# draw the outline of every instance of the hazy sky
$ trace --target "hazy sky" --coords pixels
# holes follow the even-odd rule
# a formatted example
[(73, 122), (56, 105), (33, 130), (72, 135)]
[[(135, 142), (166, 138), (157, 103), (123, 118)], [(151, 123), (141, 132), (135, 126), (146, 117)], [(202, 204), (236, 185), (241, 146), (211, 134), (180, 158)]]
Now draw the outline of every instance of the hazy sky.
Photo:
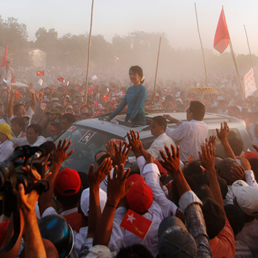
[[(224, 6), (225, 15), (234, 50), (238, 54), (248, 54), (248, 48), (243, 24), (246, 26), (252, 53), (258, 55), (258, 0), (226, 0), (222, 1), (218, 0), (183, 0), (179, 1), (169, 0), (95, 0), (94, 8), (93, 27), (93, 34), (103, 34), (106, 40), (110, 41), (115, 34), (124, 35), (134, 31), (157, 32), (165, 32), (173, 48), (200, 48), (200, 44), (197, 29), (194, 4), (196, 1), (200, 29), (204, 48), (212, 49), (215, 32), (222, 6)], [(29, 40), (35, 40), (35, 33), (39, 27), (52, 28), (56, 29), (59, 37), (67, 33), (78, 34), (84, 34), (89, 32), (90, 24), (91, 0), (0, 0), (0, 7), (2, 18), (13, 17), (17, 18), (19, 23), (23, 23), (27, 25)]]

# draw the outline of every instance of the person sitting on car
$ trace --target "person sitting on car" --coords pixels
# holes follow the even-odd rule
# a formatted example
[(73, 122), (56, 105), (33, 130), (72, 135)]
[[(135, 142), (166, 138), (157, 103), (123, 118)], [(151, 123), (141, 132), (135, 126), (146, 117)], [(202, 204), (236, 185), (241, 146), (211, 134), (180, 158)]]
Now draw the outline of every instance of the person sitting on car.
[(180, 121), (174, 118), (169, 115), (164, 115), (164, 117), (173, 123), (175, 123), (179, 126), (174, 130), (167, 128), (166, 131), (167, 135), (173, 139), (180, 147), (181, 153), (181, 157), (182, 161), (188, 161), (188, 156), (193, 154), (193, 161), (198, 160), (200, 155), (197, 153), (201, 151), (201, 146), (205, 141), (208, 135), (208, 128), (207, 124), (202, 121), (204, 117), (205, 113), (205, 106), (199, 101), (191, 101), (189, 107), (186, 111), (187, 121), (185, 122)]

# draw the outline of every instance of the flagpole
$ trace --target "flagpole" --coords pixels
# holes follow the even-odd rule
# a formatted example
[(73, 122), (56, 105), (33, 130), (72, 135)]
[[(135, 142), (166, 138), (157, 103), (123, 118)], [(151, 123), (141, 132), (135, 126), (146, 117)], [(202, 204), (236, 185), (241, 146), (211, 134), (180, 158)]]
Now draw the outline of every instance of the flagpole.
[(230, 45), (230, 49), (232, 57), (235, 67), (239, 83), (240, 87), (240, 89), (242, 92), (243, 94), (244, 92), (244, 88), (243, 88), (240, 75), (237, 65), (234, 52), (233, 47), (231, 42), (231, 38), (229, 44)]
[(250, 57), (253, 70), (254, 74), (255, 81), (256, 85), (257, 85), (256, 75), (255, 74), (256, 74), (255, 71), (253, 62), (252, 55), (249, 43), (249, 41), (245, 25), (244, 26), (245, 33), (246, 35), (247, 43), (249, 51), (249, 53)]
[(205, 73), (206, 83), (207, 88), (208, 86), (208, 80), (207, 71), (205, 59), (204, 51), (201, 37), (199, 27), (198, 17), (197, 12), (197, 8), (196, 3), (194, 3), (195, 5), (195, 12), (196, 16), (197, 28), (200, 41), (202, 53), (204, 65)]
[(85, 104), (87, 104), (88, 90), (88, 78), (89, 72), (90, 60), (90, 56), (91, 42), (92, 30), (93, 14), (94, 0), (92, 0), (91, 16), (90, 29), (88, 44), (88, 56), (87, 65), (86, 80), (85, 97), (85, 101), (84, 99)]
[(157, 76), (158, 70), (159, 60), (160, 54), (161, 42), (161, 38), (160, 36), (159, 46), (157, 60), (156, 68), (155, 77), (154, 87), (153, 102), (154, 102), (155, 95), (156, 93), (156, 88)]

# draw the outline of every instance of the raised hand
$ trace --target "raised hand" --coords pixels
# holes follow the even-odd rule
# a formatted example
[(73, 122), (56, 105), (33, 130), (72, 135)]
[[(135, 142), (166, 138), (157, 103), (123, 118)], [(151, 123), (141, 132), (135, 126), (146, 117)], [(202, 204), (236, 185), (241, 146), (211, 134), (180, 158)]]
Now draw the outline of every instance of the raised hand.
[(19, 206), (22, 211), (24, 216), (27, 217), (29, 213), (34, 211), (35, 210), (35, 206), (38, 199), (39, 195), (36, 190), (33, 190), (27, 194), (25, 194), (25, 190), (23, 184), (19, 184), (18, 186), (19, 198)]
[(244, 180), (245, 176), (245, 171), (244, 167), (237, 165), (238, 166), (233, 166), (231, 169), (232, 179), (236, 180), (234, 181), (239, 180)]
[(105, 145), (107, 151), (110, 155), (111, 157), (115, 156), (116, 150), (116, 145), (113, 140), (109, 140), (108, 144)]
[(216, 137), (217, 136), (213, 135), (209, 137), (209, 139), (206, 138), (205, 140), (207, 144), (208, 143), (210, 146), (214, 147), (216, 142)]
[[(115, 154), (112, 158), (113, 160), (113, 164), (119, 166), (122, 164), (125, 164), (127, 159), (128, 155), (132, 148), (130, 147), (128, 147), (128, 143), (126, 142), (123, 143), (121, 140), (118, 148), (115, 144)], [(123, 145), (124, 143), (124, 147)]]
[(143, 148), (142, 145), (142, 141), (141, 143), (139, 132), (137, 132), (137, 135), (133, 129), (131, 129), (129, 134), (129, 132), (127, 132), (128, 142), (129, 140), (129, 146), (132, 147), (132, 151), (133, 151), (136, 157), (141, 155), (141, 149)]
[(211, 171), (209, 170), (214, 169), (215, 165), (215, 154), (216, 152), (215, 147), (212, 146), (207, 143), (205, 143), (201, 145), (201, 147), (202, 153), (199, 152), (199, 156), (200, 158), (201, 164), (206, 170), (207, 171)]
[(133, 183), (129, 184), (131, 185), (126, 186), (126, 181), (129, 176), (131, 169), (129, 168), (125, 173), (124, 168), (124, 164), (121, 164), (119, 167), (115, 165), (114, 170), (113, 176), (111, 179), (110, 172), (108, 176), (107, 196), (107, 203), (116, 207), (121, 199), (125, 196), (132, 185)]
[(172, 145), (171, 144), (172, 155), (171, 153), (168, 147), (169, 146), (165, 146), (166, 156), (165, 153), (162, 151), (160, 151), (161, 156), (164, 161), (160, 161), (161, 165), (169, 172), (174, 176), (178, 174), (177, 173), (181, 171), (180, 166), (180, 148), (181, 147), (177, 146), (177, 151), (175, 151), (175, 147)]
[(88, 179), (89, 185), (90, 187), (94, 187), (99, 188), (100, 183), (104, 180), (107, 175), (112, 168), (112, 162), (111, 158), (106, 158), (96, 170), (94, 172), (94, 165), (92, 164), (89, 169), (88, 175)]
[(216, 129), (217, 135), (217, 136), (222, 142), (226, 140), (228, 135), (229, 129), (228, 124), (227, 126), (227, 122), (223, 122), (222, 124), (221, 122), (221, 126), (220, 130), (218, 129)]
[(62, 163), (70, 156), (71, 156), (74, 151), (75, 150), (72, 150), (68, 153), (65, 152), (69, 149), (69, 148), (72, 142), (73, 141), (69, 141), (67, 144), (67, 139), (62, 140), (64, 141), (61, 140), (60, 139), (57, 147), (55, 147), (52, 157), (53, 163), (53, 165), (61, 166)]

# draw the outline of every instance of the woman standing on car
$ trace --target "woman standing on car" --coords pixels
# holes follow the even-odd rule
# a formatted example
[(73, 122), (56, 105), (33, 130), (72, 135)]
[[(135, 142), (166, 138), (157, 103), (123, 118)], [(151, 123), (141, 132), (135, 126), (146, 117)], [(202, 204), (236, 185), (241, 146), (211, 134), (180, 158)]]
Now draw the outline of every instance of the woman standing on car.
[(129, 87), (127, 91), (123, 100), (113, 113), (112, 112), (109, 116), (104, 119), (106, 120), (110, 120), (112, 119), (122, 111), (127, 104), (128, 106), (125, 121), (125, 122), (130, 123), (137, 125), (146, 125), (146, 119), (144, 111), (144, 104), (148, 94), (147, 90), (142, 84), (144, 81), (143, 71), (141, 67), (137, 66), (134, 66), (130, 67), (129, 72), (130, 79), (133, 84), (133, 86)]

